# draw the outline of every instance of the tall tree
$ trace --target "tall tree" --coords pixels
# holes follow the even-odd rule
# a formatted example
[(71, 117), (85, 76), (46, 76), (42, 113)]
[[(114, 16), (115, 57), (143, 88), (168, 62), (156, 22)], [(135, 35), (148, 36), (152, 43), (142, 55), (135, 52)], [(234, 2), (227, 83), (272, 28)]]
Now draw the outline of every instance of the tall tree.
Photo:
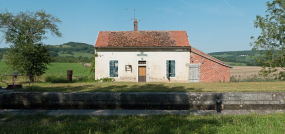
[[(251, 37), (254, 41), (250, 45), (253, 46), (253, 50), (260, 50), (261, 55), (260, 57), (256, 58), (256, 62), (264, 64), (263, 69), (259, 72), (263, 75), (266, 76), (269, 74), (271, 74), (277, 71), (276, 67), (280, 67), (284, 70), (285, 64), (285, 0), (275, 0), (267, 2), (267, 6), (266, 15), (263, 17), (259, 15), (256, 16), (256, 21), (255, 19), (254, 24), (255, 28), (259, 28), (261, 29), (261, 33), (260, 34), (257, 38)], [(274, 76), (279, 79), (283, 79), (284, 81), (285, 75), (284, 71), (281, 72), (277, 74), (275, 73)]]
[(42, 44), (42, 40), (47, 38), (46, 35), (49, 31), (53, 35), (61, 37), (61, 33), (59, 31), (57, 24), (61, 22), (58, 18), (54, 17), (50, 14), (48, 14), (44, 11), (32, 12), (21, 12), (15, 15), (10, 12), (6, 11), (6, 12), (0, 14), (0, 29), (4, 34), (6, 42), (10, 44), (10, 48), (7, 53), (7, 64), (14, 70), (27, 75), (30, 75), (30, 80), (33, 80), (33, 76), (36, 75), (38, 76), (43, 74), (47, 68), (47, 65), (50, 63), (51, 59), (49, 55), (48, 50), (46, 46)]

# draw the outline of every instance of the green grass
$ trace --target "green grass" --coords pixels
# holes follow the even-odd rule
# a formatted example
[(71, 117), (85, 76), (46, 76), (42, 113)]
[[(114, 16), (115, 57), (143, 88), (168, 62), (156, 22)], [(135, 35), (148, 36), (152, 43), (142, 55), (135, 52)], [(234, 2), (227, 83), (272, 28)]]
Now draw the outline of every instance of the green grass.
[(13, 73), (11, 69), (4, 63), (6, 62), (1, 62), (0, 60), (0, 75), (12, 74)]
[(63, 48), (71, 48), (71, 46), (69, 45), (62, 45)]
[[(67, 70), (73, 70), (73, 76), (85, 76), (89, 75), (89, 71), (87, 70), (86, 72), (86, 69), (82, 64), (78, 63), (51, 63), (50, 67), (49, 65), (45, 75), (66, 76)], [(12, 74), (13, 72), (7, 66), (4, 62), (0, 62), (0, 75), (8, 74)]]
[(73, 76), (85, 76), (89, 75), (89, 71), (87, 70), (86, 72), (86, 69), (82, 64), (78, 63), (51, 63), (51, 64), (48, 68), (48, 69), (45, 74), (46, 75), (65, 76), (67, 75), (67, 70), (73, 70)]
[[(93, 76), (95, 75), (90, 75), (89, 70), (86, 69), (82, 64), (78, 63), (51, 63), (51, 65), (47, 67), (49, 68), (47, 69), (45, 74), (39, 77), (36, 77), (41, 81), (43, 81), (45, 76), (54, 76), (58, 77), (62, 76), (62, 77), (66, 78), (67, 74), (67, 70), (73, 70), (73, 77), (75, 78), (85, 76)], [(13, 74), (13, 72), (4, 62), (0, 62), (0, 76), (3, 75), (9, 75)], [(26, 77), (19, 77), (18, 80), (18, 82), (28, 82), (28, 78), (27, 80)], [(9, 82), (9, 77), (4, 77), (3, 80), (5, 80), (4, 82), (12, 83), (13, 82)], [(5, 87), (6, 87), (6, 84), (5, 84), (0, 81), (0, 86)]]
[(192, 115), (184, 116), (162, 115), (142, 116), (58, 116), (36, 115), (0, 115), (0, 129), (1, 133), (96, 133), (100, 134), (107, 133), (125, 134), (130, 133), (153, 133), (160, 134), (175, 133), (179, 134), (190, 133), (209, 134), (207, 133), (216, 134), (228, 134), (237, 133), (241, 134), (245, 133), (252, 134), (284, 134), (285, 130), (285, 114), (281, 114), (259, 115), (254, 114), (250, 115), (228, 116), (215, 116), (211, 115), (203, 116), (196, 116)]
[(90, 58), (94, 56), (94, 54), (88, 53), (77, 52), (73, 52), (75, 57), (80, 57), (78, 56)]
[(59, 53), (57, 54), (61, 57), (73, 56), (74, 55), (68, 54), (63, 54)]
[(84, 57), (90, 58), (94, 56), (93, 54), (89, 53), (75, 52), (72, 53), (75, 55), (67, 54), (63, 54), (59, 53), (58, 52), (59, 56), (65, 57), (68, 56), (81, 57), (79, 56)]
[(221, 55), (210, 55), (212, 56), (225, 58), (226, 57), (232, 56), (233, 55), (223, 54)]
[[(148, 83), (126, 82), (86, 82), (84, 83), (59, 83), (55, 84), (51, 83), (34, 83), (32, 88), (26, 89), (21, 89), (16, 91), (23, 91), (30, 92), (28, 91), (49, 92), (285, 92), (285, 82), (251, 82), (229, 83)], [(28, 85), (23, 85), (26, 86)]]

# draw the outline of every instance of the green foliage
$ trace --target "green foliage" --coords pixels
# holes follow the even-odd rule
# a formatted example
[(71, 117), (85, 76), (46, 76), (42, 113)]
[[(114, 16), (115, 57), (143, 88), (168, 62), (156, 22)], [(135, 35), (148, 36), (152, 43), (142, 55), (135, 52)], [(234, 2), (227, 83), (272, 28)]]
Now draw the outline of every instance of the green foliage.
[(91, 59), (91, 66), (87, 69), (90, 71), (90, 75), (92, 72), (94, 75), (95, 71), (95, 58), (99, 56), (98, 55), (96, 52), (92, 58), (91, 57), (92, 61)]
[(48, 45), (50, 51), (57, 52), (61, 52), (63, 54), (69, 54), (67, 53), (72, 54), (69, 52), (75, 53), (73, 52), (83, 53), (94, 54), (94, 46), (89, 44), (77, 42), (67, 42), (69, 43), (65, 43), (61, 45)]
[(0, 75), (6, 75), (14, 73), (13, 72), (11, 69), (11, 68), (8, 67), (5, 62), (1, 62), (0, 60)]
[(3, 57), (3, 53), (0, 52), (0, 61)]
[[(9, 12), (0, 13), (0, 29), (4, 32), (6, 42), (11, 44), (9, 49), (7, 53), (7, 65), (11, 67), (14, 70), (26, 75), (35, 75), (39, 76), (43, 74), (47, 68), (47, 66), (51, 60), (47, 47), (42, 45), (41, 41), (46, 38), (46, 33), (50, 32), (55, 35), (61, 37), (61, 33), (60, 33), (56, 24), (62, 22), (57, 18), (53, 17), (52, 15), (48, 14), (43, 11), (39, 11), (34, 13), (32, 12), (20, 12), (19, 14), (15, 15)], [(31, 76), (29, 80), (33, 80), (33, 77)]]
[(57, 56), (59, 57), (54, 57), (52, 58), (52, 62), (68, 63), (82, 63), (80, 62), (88, 63), (92, 61), (92, 60), (91, 58), (83, 57), (79, 57), (67, 56), (63, 57)]
[(213, 52), (208, 54), (224, 62), (228, 62), (226, 63), (233, 66), (245, 66), (243, 65), (252, 66), (261, 66), (262, 64), (255, 61), (253, 57), (258, 57), (259, 55), (259, 51), (248, 50), (246, 51), (235, 51), (217, 52)]
[[(261, 29), (261, 33), (260, 34), (257, 38), (251, 37), (254, 41), (250, 44), (253, 46), (253, 50), (266, 50), (264, 51), (260, 51), (261, 56), (256, 58), (257, 63), (262, 63), (264, 67), (261, 71), (262, 75), (266, 76), (269, 74), (276, 72), (276, 67), (285, 67), (285, 26), (284, 28), (285, 22), (285, 0), (275, 0), (267, 2), (267, 5), (268, 9), (266, 11), (267, 14), (263, 17), (259, 15), (256, 16), (256, 19), (254, 23), (255, 28), (259, 28)], [(279, 76), (275, 78), (284, 79), (285, 79), (285, 76), (283, 72), (280, 72)], [(270, 68), (265, 68), (265, 67), (269, 67)]]
[(232, 62), (224, 62), (224, 63), (229, 65), (232, 66), (247, 66), (247, 64), (246, 63)]
[(51, 59), (47, 48), (41, 44), (26, 44), (25, 46), (21, 47), (19, 47), (11, 46), (7, 54), (7, 60), (6, 62), (9, 67), (10, 65), (12, 69), (17, 71), (20, 73), (27, 75), (34, 75), (39, 76), (45, 73), (46, 68), (47, 70), (47, 65), (50, 63)]
[(75, 133), (110, 134), (108, 133), (115, 134), (145, 134), (149, 133), (158, 134), (167, 134), (171, 133), (176, 134), (217, 134), (221, 133), (226, 134), (234, 133), (241, 134), (245, 133), (248, 134), (284, 134), (285, 129), (284, 124), (285, 116), (284, 112), (279, 114), (273, 114), (261, 115), (257, 114), (243, 115), (208, 115), (204, 116), (190, 115), (159, 115), (137, 116), (94, 116), (64, 115), (60, 116), (38, 115), (0, 115), (0, 131), (3, 133), (54, 133), (58, 134), (60, 133), (64, 134)]
[(112, 78), (105, 77), (100, 79), (97, 81), (104, 82), (112, 82), (116, 81)]

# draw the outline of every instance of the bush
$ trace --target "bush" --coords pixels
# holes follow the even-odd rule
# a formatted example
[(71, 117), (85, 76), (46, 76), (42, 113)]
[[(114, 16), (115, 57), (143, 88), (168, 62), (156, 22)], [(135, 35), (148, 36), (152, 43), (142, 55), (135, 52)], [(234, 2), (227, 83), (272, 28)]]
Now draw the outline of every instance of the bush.
[(98, 80), (100, 82), (112, 82), (116, 81), (112, 78), (105, 77)]

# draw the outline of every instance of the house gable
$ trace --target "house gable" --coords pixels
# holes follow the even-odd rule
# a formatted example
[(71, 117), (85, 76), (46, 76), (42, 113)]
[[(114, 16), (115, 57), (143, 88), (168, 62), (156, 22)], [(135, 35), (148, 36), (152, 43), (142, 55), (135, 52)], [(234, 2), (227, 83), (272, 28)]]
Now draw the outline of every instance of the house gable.
[(190, 55), (190, 64), (197, 64), (199, 67), (199, 82), (229, 82), (230, 80), (230, 68), (232, 68), (232, 67), (213, 57), (198, 50), (198, 49), (191, 47)]

